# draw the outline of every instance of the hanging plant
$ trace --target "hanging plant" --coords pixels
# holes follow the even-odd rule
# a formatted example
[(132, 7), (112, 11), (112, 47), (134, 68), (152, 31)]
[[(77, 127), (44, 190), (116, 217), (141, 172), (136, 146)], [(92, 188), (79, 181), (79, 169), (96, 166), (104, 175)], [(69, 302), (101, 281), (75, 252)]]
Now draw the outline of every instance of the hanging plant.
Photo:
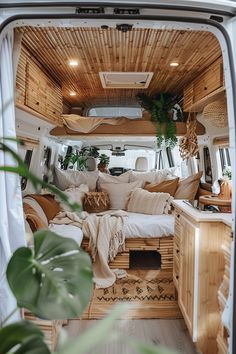
[(151, 113), (151, 119), (156, 122), (157, 147), (160, 148), (164, 141), (166, 147), (170, 147), (171, 149), (175, 146), (177, 142), (176, 131), (176, 121), (178, 120), (183, 121), (183, 115), (182, 110), (178, 102), (178, 97), (168, 93), (163, 93), (152, 96), (148, 96), (144, 94), (138, 94), (137, 96), (142, 107), (147, 110)]

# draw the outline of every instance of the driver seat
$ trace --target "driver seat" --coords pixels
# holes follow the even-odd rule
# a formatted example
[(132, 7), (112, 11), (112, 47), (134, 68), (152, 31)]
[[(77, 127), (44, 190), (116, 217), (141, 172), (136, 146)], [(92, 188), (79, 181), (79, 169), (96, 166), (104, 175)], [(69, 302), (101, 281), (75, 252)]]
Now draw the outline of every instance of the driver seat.
[(137, 157), (136, 159), (135, 166), (135, 170), (137, 171), (144, 172), (148, 170), (148, 161), (147, 157)]

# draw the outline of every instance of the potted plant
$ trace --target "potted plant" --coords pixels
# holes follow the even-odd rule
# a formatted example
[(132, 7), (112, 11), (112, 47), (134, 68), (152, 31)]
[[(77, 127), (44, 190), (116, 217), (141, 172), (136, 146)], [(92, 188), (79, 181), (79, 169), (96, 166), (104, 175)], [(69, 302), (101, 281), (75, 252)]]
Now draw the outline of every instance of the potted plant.
[(151, 119), (156, 122), (157, 132), (156, 130), (157, 142), (157, 146), (159, 149), (164, 141), (166, 147), (172, 148), (176, 145), (177, 141), (176, 132), (176, 121), (178, 120), (183, 121), (183, 115), (182, 110), (178, 102), (178, 97), (168, 93), (161, 93), (153, 96), (149, 96), (142, 94), (137, 95), (137, 96), (142, 107), (149, 111), (151, 114)]
[(87, 147), (83, 147), (80, 151), (76, 150), (76, 151), (66, 155), (65, 157), (62, 165), (64, 166), (68, 166), (70, 164), (72, 165), (68, 167), (72, 169), (75, 165), (76, 163), (76, 169), (80, 171), (84, 171), (87, 170), (86, 162), (88, 158), (88, 157), (92, 157), (97, 158), (99, 155), (98, 151), (99, 149), (93, 146), (89, 146)]
[(105, 173), (108, 173), (108, 167), (110, 159), (110, 157), (109, 156), (105, 154), (100, 154), (98, 158), (99, 158), (98, 170)]

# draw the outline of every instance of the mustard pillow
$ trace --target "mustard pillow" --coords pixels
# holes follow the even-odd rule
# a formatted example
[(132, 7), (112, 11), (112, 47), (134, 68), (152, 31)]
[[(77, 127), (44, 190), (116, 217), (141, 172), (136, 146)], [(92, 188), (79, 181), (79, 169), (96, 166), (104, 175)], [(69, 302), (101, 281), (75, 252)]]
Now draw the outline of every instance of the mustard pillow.
[(175, 193), (174, 198), (177, 199), (183, 199), (194, 200), (197, 193), (198, 187), (199, 187), (200, 179), (203, 173), (201, 170), (200, 172), (199, 172), (180, 181), (176, 192)]
[(153, 184), (146, 182), (144, 189), (150, 192), (163, 193), (168, 193), (172, 196), (174, 196), (176, 191), (178, 187), (178, 184), (179, 178), (175, 178), (174, 179), (166, 180), (162, 181), (162, 182), (157, 184)]

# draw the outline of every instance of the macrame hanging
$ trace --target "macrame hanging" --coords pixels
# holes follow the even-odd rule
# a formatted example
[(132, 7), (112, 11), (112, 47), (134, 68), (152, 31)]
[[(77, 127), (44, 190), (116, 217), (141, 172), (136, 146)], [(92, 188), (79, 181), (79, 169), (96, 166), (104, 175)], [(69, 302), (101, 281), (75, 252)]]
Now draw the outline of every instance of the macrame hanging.
[(190, 158), (188, 157), (193, 157), (197, 155), (199, 151), (196, 131), (197, 121), (195, 115), (191, 115), (191, 113), (190, 112), (186, 123), (187, 130), (185, 136), (180, 140), (179, 147), (180, 155), (183, 160)]

